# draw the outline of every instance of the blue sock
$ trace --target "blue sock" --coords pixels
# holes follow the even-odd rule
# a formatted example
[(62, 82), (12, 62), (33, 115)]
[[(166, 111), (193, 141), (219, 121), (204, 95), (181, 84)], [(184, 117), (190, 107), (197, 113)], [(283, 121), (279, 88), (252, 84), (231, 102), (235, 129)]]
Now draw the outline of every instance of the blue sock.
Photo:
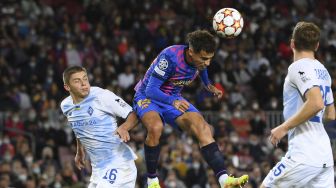
[(154, 146), (149, 146), (145, 144), (144, 143), (145, 157), (146, 164), (147, 170), (147, 177), (152, 178), (158, 177), (157, 176), (156, 171), (157, 169), (160, 152), (160, 145)]
[(214, 142), (202, 147), (201, 150), (202, 155), (205, 160), (214, 172), (217, 178), (218, 178), (222, 175), (227, 173), (225, 169), (224, 158), (222, 154), (219, 150), (218, 145), (215, 143), (217, 142)]

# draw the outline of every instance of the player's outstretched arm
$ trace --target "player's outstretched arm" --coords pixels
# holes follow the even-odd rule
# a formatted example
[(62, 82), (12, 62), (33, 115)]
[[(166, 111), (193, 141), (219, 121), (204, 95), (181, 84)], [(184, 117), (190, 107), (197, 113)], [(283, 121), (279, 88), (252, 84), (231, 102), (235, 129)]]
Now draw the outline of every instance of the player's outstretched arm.
[(214, 96), (217, 96), (218, 98), (222, 98), (223, 94), (223, 92), (215, 87), (214, 85), (210, 84), (206, 86), (206, 89), (210, 92), (214, 94)]
[(297, 113), (280, 125), (272, 130), (271, 132), (270, 139), (271, 143), (275, 146), (277, 146), (277, 145), (281, 139), (283, 137), (287, 134), (288, 130), (292, 129), (292, 128), (296, 127), (306, 121), (307, 121), (315, 115), (324, 108), (324, 104), (321, 93), (319, 87), (313, 87), (306, 92), (305, 96), (306, 100), (303, 105)]
[(77, 137), (76, 141), (77, 149), (75, 159), (75, 163), (76, 167), (80, 170), (85, 167), (85, 150), (81, 143), (80, 142), (80, 141)]
[(138, 119), (134, 111), (132, 111), (127, 117), (125, 122), (118, 127), (116, 131), (116, 134), (118, 134), (122, 141), (125, 142), (129, 141), (130, 139), (129, 130), (133, 129), (138, 123)]

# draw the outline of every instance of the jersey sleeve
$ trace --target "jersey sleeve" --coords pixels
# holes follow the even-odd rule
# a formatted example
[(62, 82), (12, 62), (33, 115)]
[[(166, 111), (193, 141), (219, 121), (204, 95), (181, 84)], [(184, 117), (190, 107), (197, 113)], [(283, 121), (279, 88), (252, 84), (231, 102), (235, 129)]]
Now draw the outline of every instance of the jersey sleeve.
[(151, 76), (154, 76), (162, 80), (166, 80), (170, 78), (170, 77), (175, 71), (176, 63), (172, 62), (165, 54), (160, 54), (162, 55), (159, 55), (156, 65), (154, 65), (154, 69)]
[(317, 86), (318, 88), (319, 86), (319, 82), (315, 72), (311, 67), (302, 65), (300, 66), (294, 66), (289, 68), (288, 73), (290, 81), (295, 85), (300, 92), (303, 97), (307, 91), (313, 87)]
[(210, 85), (208, 84), (212, 84), (211, 83), (209, 79), (207, 69), (203, 69), (205, 70), (200, 71), (200, 76), (202, 81), (205, 86)]
[(132, 107), (125, 102), (122, 98), (116, 95), (112, 92), (108, 90), (104, 90), (104, 91), (100, 97), (100, 103), (104, 106), (106, 111), (111, 114), (118, 116), (118, 117), (127, 118), (128, 115), (131, 111), (132, 113)]
[(333, 94), (332, 89), (329, 88), (329, 91), (325, 92), (326, 94), (326, 98), (325, 96), (326, 101), (325, 102), (325, 106), (327, 106), (333, 104), (334, 102)]

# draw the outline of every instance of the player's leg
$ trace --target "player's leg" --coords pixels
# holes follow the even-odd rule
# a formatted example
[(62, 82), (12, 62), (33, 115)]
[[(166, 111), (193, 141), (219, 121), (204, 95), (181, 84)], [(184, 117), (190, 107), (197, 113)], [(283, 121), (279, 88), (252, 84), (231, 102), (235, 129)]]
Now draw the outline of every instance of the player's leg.
[(213, 137), (211, 129), (209, 124), (205, 121), (203, 117), (199, 112), (190, 111), (183, 114), (176, 119), (176, 123), (183, 129), (191, 131), (194, 136), (198, 139), (201, 149), (201, 153), (203, 157), (208, 164), (212, 169), (217, 177), (219, 182), (223, 188), (235, 186), (243, 186), (248, 181), (248, 177), (249, 176), (245, 175), (239, 178), (228, 177), (227, 173), (226, 168), (224, 164), (224, 157), (220, 151), (218, 146)]
[(145, 142), (144, 148), (145, 152), (145, 157), (148, 175), (149, 178), (153, 178), (157, 177), (156, 173), (160, 151), (160, 147), (159, 142), (163, 129), (163, 124), (162, 120), (160, 116), (157, 112), (153, 111), (152, 111), (145, 113), (141, 120), (147, 130), (147, 136)]
[(163, 122), (161, 116), (160, 107), (144, 96), (136, 96), (133, 103), (133, 107), (138, 116), (143, 124), (147, 130), (147, 135), (144, 146), (145, 155), (145, 159), (147, 170), (147, 183), (149, 187), (153, 186), (154, 187), (159, 185), (157, 176), (156, 172), (158, 164), (158, 161), (160, 153), (160, 147), (159, 142), (163, 129)]

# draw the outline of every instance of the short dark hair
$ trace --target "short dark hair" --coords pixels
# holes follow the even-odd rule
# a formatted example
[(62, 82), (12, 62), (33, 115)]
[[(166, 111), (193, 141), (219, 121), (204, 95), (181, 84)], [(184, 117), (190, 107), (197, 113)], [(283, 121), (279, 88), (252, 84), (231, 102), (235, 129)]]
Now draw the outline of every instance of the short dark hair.
[(86, 69), (84, 67), (78, 66), (71, 66), (73, 67), (69, 67), (64, 70), (63, 75), (63, 80), (64, 84), (69, 84), (69, 81), (72, 74), (80, 72), (83, 72), (87, 73)]
[(190, 48), (191, 48), (197, 53), (198, 53), (203, 50), (208, 53), (212, 53), (215, 52), (216, 46), (216, 42), (214, 36), (209, 32), (205, 30), (197, 30), (187, 34), (187, 43), (188, 43)]
[(305, 50), (311, 51), (315, 51), (318, 43), (320, 39), (320, 30), (318, 26), (311, 22), (307, 22), (301, 21), (303, 22), (298, 22), (295, 27), (292, 34), (292, 38), (294, 41), (295, 49), (298, 51), (307, 51)]

